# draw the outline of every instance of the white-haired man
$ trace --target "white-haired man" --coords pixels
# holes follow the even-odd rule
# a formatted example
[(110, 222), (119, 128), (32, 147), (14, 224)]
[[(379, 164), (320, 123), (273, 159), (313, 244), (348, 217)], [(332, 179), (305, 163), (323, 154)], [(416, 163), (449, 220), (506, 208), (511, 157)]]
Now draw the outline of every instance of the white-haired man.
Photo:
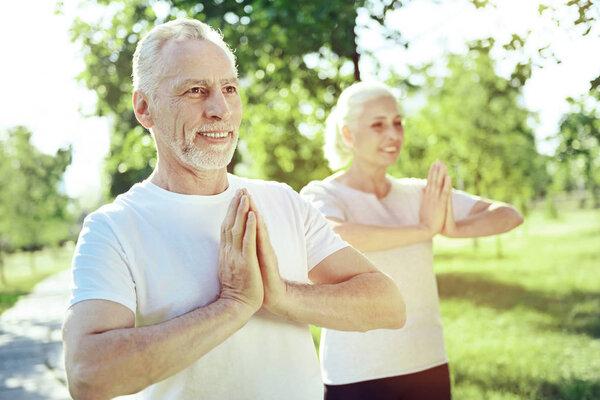
[(158, 154), (157, 166), (150, 177), (86, 218), (73, 259), (74, 291), (63, 329), (66, 366), (70, 390), (74, 398), (103, 399), (138, 392), (142, 399), (322, 399), (323, 392), (317, 359), (307, 323), (342, 330), (363, 331), (378, 328), (399, 328), (405, 321), (405, 307), (394, 283), (331, 231), (325, 219), (285, 184), (240, 178), (225, 172), (236, 146), (242, 111), (234, 56), (216, 32), (199, 21), (184, 19), (157, 26), (139, 43), (134, 56), (134, 82), (133, 105), (137, 120), (153, 134)]

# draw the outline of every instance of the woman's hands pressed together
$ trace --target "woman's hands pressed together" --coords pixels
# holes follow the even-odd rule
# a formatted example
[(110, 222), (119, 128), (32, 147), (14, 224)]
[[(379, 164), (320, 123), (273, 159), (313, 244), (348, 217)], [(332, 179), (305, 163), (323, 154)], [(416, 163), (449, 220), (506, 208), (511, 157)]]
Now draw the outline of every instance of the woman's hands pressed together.
[(445, 227), (446, 220), (448, 219), (448, 212), (452, 213), (451, 206), (451, 196), (452, 184), (451, 179), (447, 174), (447, 167), (439, 160), (432, 164), (430, 168), (425, 188), (422, 189), (422, 194), (419, 215), (420, 222), (430, 233), (432, 237), (441, 232)]

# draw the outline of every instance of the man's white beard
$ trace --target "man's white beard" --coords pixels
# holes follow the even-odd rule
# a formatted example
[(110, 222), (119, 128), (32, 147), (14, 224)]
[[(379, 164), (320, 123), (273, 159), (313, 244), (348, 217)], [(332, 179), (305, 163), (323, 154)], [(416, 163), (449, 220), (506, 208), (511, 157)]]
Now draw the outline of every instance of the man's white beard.
[(230, 142), (226, 145), (211, 145), (201, 148), (194, 143), (195, 136), (180, 148), (181, 156), (185, 162), (195, 169), (202, 170), (212, 170), (224, 168), (231, 162), (237, 145), (238, 137), (237, 133), (233, 133), (234, 137), (234, 141)]

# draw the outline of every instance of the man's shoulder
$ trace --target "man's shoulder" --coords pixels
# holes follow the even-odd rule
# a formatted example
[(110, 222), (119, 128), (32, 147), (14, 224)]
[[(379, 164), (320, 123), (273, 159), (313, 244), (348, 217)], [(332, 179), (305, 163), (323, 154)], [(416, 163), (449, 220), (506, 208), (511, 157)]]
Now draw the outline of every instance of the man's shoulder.
[(110, 202), (103, 205), (94, 211), (87, 215), (86, 220), (117, 219), (124, 214), (130, 211), (130, 209), (134, 208), (136, 203), (144, 199), (143, 190), (143, 185), (138, 183), (133, 186), (126, 192), (120, 194)]
[(236, 182), (236, 186), (246, 188), (250, 190), (262, 191), (272, 193), (278, 193), (276, 192), (284, 193), (295, 192), (288, 184), (280, 182), (253, 178), (242, 177), (234, 175), (231, 175)]

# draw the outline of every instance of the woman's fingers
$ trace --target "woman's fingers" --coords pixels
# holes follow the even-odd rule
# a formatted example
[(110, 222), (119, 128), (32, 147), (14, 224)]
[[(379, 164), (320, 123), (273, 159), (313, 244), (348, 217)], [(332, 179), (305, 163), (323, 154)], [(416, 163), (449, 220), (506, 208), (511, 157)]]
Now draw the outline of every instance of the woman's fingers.
[(434, 194), (435, 179), (438, 165), (438, 161), (436, 160), (430, 167), (427, 179), (427, 183), (425, 187), (425, 192), (428, 194)]
[(439, 166), (438, 187), (438, 191), (439, 189), (438, 195), (442, 196), (444, 188), (445, 180), (447, 176), (447, 168), (441, 161)]

